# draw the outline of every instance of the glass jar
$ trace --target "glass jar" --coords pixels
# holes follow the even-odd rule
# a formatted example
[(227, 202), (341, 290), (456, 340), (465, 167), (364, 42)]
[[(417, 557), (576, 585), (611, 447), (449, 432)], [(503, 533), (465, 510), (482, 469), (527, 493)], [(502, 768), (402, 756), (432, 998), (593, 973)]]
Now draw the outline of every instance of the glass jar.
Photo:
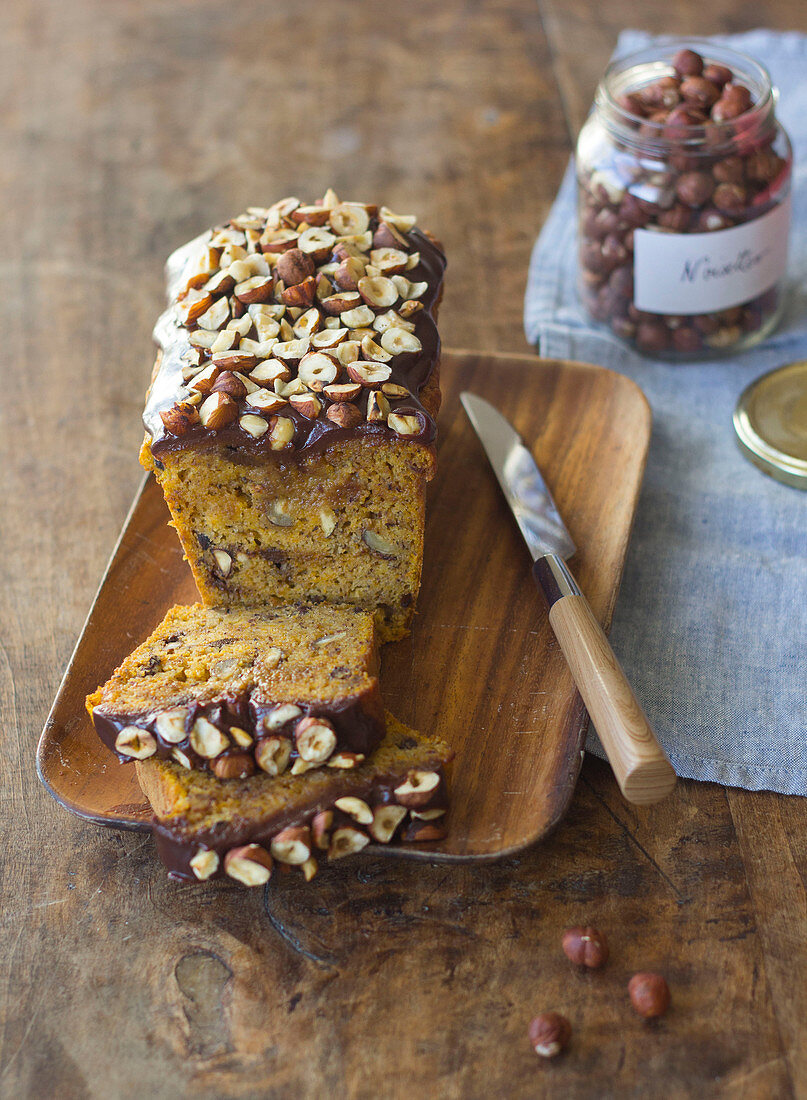
[(740, 351), (766, 337), (781, 317), (786, 269), (792, 163), (791, 143), (775, 117), (776, 94), (767, 71), (750, 57), (707, 41), (675, 39), (661, 42), (613, 62), (598, 87), (593, 111), (581, 130), (577, 147), (580, 296), (591, 316), (643, 353), (663, 358), (690, 359)]

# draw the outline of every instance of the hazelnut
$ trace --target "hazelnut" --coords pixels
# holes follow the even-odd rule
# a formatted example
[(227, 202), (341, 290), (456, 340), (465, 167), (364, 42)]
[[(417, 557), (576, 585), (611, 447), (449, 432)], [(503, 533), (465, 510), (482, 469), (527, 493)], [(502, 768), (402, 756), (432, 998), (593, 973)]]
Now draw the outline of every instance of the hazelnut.
[(363, 421), (363, 417), (361, 412), (356, 405), (346, 402), (338, 402), (329, 406), (325, 414), (328, 419), (342, 428), (351, 428)]
[(667, 140), (674, 141), (683, 141), (691, 136), (689, 132), (692, 127), (702, 127), (708, 118), (705, 113), (690, 104), (682, 104), (671, 111), (666, 121), (664, 135)]
[(418, 809), (426, 805), (434, 795), (439, 787), (441, 778), (438, 772), (419, 769), (411, 769), (404, 782), (394, 789), (394, 793), (398, 803), (411, 809)]
[(390, 247), (393, 248), (402, 248), (406, 249), (408, 246), (405, 237), (399, 232), (397, 228), (390, 223), (382, 220), (373, 235), (372, 243), (374, 248)]
[(200, 419), (203, 426), (211, 430), (217, 430), (226, 426), (236, 419), (238, 412), (238, 407), (235, 401), (225, 393), (215, 392), (206, 398), (199, 411)]
[(315, 764), (323, 763), (335, 750), (337, 743), (337, 739), (332, 723), (324, 718), (310, 716), (299, 719), (294, 730), (294, 738), (299, 755), (306, 763)]
[(690, 49), (682, 49), (677, 52), (673, 58), (672, 65), (679, 77), (683, 78), (701, 75), (704, 67), (703, 58), (697, 53)]
[(775, 179), (784, 164), (784, 160), (770, 149), (761, 149), (752, 153), (747, 157), (745, 166), (748, 179), (760, 183), (769, 183)]
[(252, 756), (246, 753), (232, 753), (215, 760), (212, 771), (220, 779), (247, 778), (255, 773), (255, 765)]
[(665, 350), (668, 344), (668, 332), (666, 326), (660, 320), (649, 319), (638, 322), (636, 334), (636, 344), (639, 349), (649, 354), (653, 354)]
[(311, 821), (311, 834), (313, 843), (315, 847), (321, 850), (327, 850), (330, 844), (330, 830), (333, 824), (333, 812), (329, 810), (318, 812)]
[(184, 435), (196, 424), (200, 421), (198, 410), (192, 405), (185, 402), (178, 402), (171, 409), (160, 411), (160, 416), (166, 431), (173, 435), (178, 436)]
[(681, 203), (677, 203), (668, 210), (662, 211), (659, 215), (657, 220), (659, 225), (672, 231), (678, 233), (685, 232), (689, 227), (692, 217), (691, 211)]
[(268, 881), (271, 875), (273, 864), (271, 855), (259, 845), (254, 843), (232, 849), (226, 855), (224, 861), (224, 869), (226, 874), (247, 886), (255, 886), (262, 885)]
[(702, 207), (710, 198), (715, 188), (714, 181), (709, 173), (694, 171), (681, 174), (676, 184), (676, 193), (681, 202), (690, 207)]
[(283, 773), (287, 768), (291, 754), (291, 742), (289, 738), (277, 736), (262, 739), (258, 742), (254, 753), (256, 762), (263, 771), (270, 775), (278, 775)]
[(316, 280), (313, 276), (309, 276), (292, 285), (287, 286), (281, 293), (282, 300), (286, 305), (305, 309), (311, 306), (315, 300), (317, 287)]
[(386, 804), (375, 807), (372, 822), (369, 826), (369, 831), (373, 839), (380, 843), (389, 843), (407, 812), (405, 807), (392, 804)]
[(654, 1018), (663, 1015), (669, 1006), (670, 1002), (670, 991), (664, 978), (659, 974), (651, 972), (639, 972), (632, 977), (628, 985), (628, 990), (631, 1002), (637, 1013), (645, 1018)]
[(681, 94), (685, 102), (697, 108), (708, 111), (720, 97), (722, 89), (701, 76), (691, 76), (683, 80), (680, 87)]
[(609, 950), (606, 937), (595, 928), (590, 926), (569, 928), (564, 933), (562, 939), (562, 949), (571, 962), (589, 969), (598, 969), (607, 962), (609, 955)]
[(247, 389), (244, 383), (231, 371), (225, 370), (217, 378), (213, 385), (213, 392), (221, 392), (226, 394), (233, 399), (238, 400), (246, 396)]
[(718, 162), (712, 167), (712, 173), (715, 179), (720, 183), (739, 183), (743, 182), (745, 171), (745, 165), (742, 158), (738, 156), (729, 156)]
[(645, 108), (654, 110), (663, 109), (669, 110), (679, 104), (681, 99), (678, 80), (670, 76), (663, 77), (641, 89), (637, 94), (641, 103)]
[(311, 834), (308, 826), (292, 826), (279, 831), (271, 841), (270, 850), (274, 859), (281, 863), (291, 865), (302, 865), (311, 857)]
[(751, 97), (749, 89), (743, 85), (737, 85), (730, 83), (724, 87), (720, 98), (713, 106), (711, 112), (711, 118), (715, 121), (727, 121), (735, 119), (751, 108)]
[(730, 69), (721, 65), (712, 63), (704, 67), (702, 74), (703, 78), (707, 80), (721, 88), (726, 84), (730, 82), (732, 78), (732, 73)]
[(313, 259), (295, 246), (286, 251), (282, 252), (278, 260), (275, 270), (287, 288), (302, 282), (315, 274), (316, 268)]
[(565, 1049), (571, 1037), (571, 1026), (567, 1018), (555, 1012), (546, 1012), (537, 1016), (530, 1022), (528, 1032), (530, 1041), (536, 1053), (540, 1056), (546, 1058), (553, 1058)]
[(121, 755), (131, 759), (145, 759), (155, 754), (157, 750), (157, 743), (155, 738), (148, 730), (135, 726), (127, 726), (118, 733), (115, 743), (115, 749)]
[(684, 353), (693, 353), (699, 351), (702, 345), (702, 340), (700, 334), (693, 328), (686, 326), (682, 326), (674, 331), (672, 335), (672, 343), (675, 350)]
[(447, 834), (447, 828), (443, 822), (436, 820), (420, 820), (414, 819), (406, 827), (402, 835), (402, 841), (415, 843), (435, 841), (444, 839)]
[(329, 860), (341, 858), (359, 851), (371, 842), (369, 836), (359, 829), (351, 826), (344, 826), (334, 830), (328, 849), (328, 856)]
[(714, 206), (722, 213), (732, 215), (739, 213), (744, 209), (747, 201), (747, 194), (745, 188), (739, 184), (727, 183), (716, 186), (713, 197)]

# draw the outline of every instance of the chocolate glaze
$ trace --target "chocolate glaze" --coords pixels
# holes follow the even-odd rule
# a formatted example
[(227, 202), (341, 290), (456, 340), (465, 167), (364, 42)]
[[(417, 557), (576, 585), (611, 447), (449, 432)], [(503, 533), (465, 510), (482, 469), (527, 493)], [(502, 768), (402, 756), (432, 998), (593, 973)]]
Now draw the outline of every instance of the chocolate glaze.
[[(284, 461), (302, 452), (320, 451), (343, 439), (358, 438), (387, 443), (402, 440), (385, 422), (362, 422), (351, 428), (343, 428), (326, 418), (323, 410), (315, 420), (308, 419), (290, 405), (285, 406), (276, 414), (293, 420), (295, 427), (293, 445), (282, 451), (271, 451), (268, 432), (256, 439), (239, 426), (238, 419), (220, 430), (210, 430), (198, 423), (179, 437), (166, 432), (160, 414), (187, 395), (187, 384), (182, 380), (183, 356), (193, 349), (189, 341), (190, 328), (179, 324), (174, 303), (183, 270), (198, 248), (209, 240), (211, 234), (205, 234), (173, 253), (167, 265), (169, 307), (160, 318), (154, 330), (154, 337), (162, 352), (157, 372), (148, 395), (143, 420), (150, 437), (153, 456), (189, 448), (204, 450), (225, 447), (245, 460), (272, 453), (274, 461)], [(436, 434), (435, 422), (418, 397), (439, 361), (441, 345), (434, 317), (435, 306), (439, 303), (446, 257), (433, 241), (416, 227), (406, 235), (411, 250), (421, 254), (418, 265), (404, 274), (412, 282), (427, 282), (428, 288), (420, 299), (424, 308), (411, 318), (422, 347), (421, 352), (396, 355), (390, 360), (391, 374), (389, 381), (407, 387), (411, 396), (392, 403), (393, 411), (416, 416), (422, 427), (418, 434), (405, 437), (405, 441), (432, 444)], [(364, 387), (353, 403), (366, 415), (369, 390)], [(370, 224), (371, 232), (378, 228), (379, 218), (373, 217)]]
[[(152, 818), (152, 828), (159, 856), (169, 872), (169, 878), (181, 882), (198, 882), (190, 866), (190, 860), (200, 848), (216, 851), (221, 861), (219, 868), (211, 878), (226, 878), (223, 868), (225, 854), (232, 848), (256, 842), (268, 850), (273, 837), (284, 828), (308, 824), (317, 813), (332, 808), (336, 800), (347, 795), (363, 799), (371, 808), (396, 802), (394, 791), (403, 781), (412, 764), (404, 768), (368, 776), (364, 783), (356, 782), (356, 775), (334, 776), (331, 790), (321, 791), (307, 799), (299, 799), (293, 807), (284, 807), (261, 821), (253, 822), (236, 817), (206, 830), (184, 829), (181, 821), (171, 826)], [(448, 809), (448, 790), (443, 764), (434, 762), (416, 766), (421, 770), (438, 772), (441, 780), (428, 802), (419, 808), (419, 812), (431, 809)], [(355, 820), (335, 808), (333, 829), (345, 825), (356, 826)], [(339, 789), (346, 778), (351, 781), (348, 789)], [(315, 851), (314, 856), (325, 855)]]
[[(304, 703), (294, 700), (272, 701), (262, 697), (256, 692), (228, 693), (208, 701), (178, 700), (169, 707), (145, 712), (112, 713), (101, 704), (93, 709), (93, 721), (99, 737), (121, 762), (133, 762), (132, 758), (121, 754), (115, 748), (116, 737), (124, 727), (133, 726), (148, 730), (157, 742), (157, 757), (170, 760), (174, 749), (178, 749), (186, 755), (195, 769), (210, 770), (215, 762), (197, 754), (191, 746), (189, 738), (194, 722), (203, 716), (226, 735), (231, 725), (243, 729), (254, 738), (254, 745), (248, 751), (234, 744), (219, 757), (252, 752), (269, 736), (282, 736), (292, 740), (292, 760), (299, 755), (293, 741), (293, 728), (303, 715), (327, 719), (333, 726), (338, 740), (334, 753), (347, 752), (369, 755), (383, 739), (386, 728), (379, 693), (375, 690), (360, 696), (334, 700), (329, 703)], [(180, 706), (187, 708), (188, 714), (185, 723), (186, 737), (178, 743), (166, 743), (156, 730), (156, 720), (160, 714)], [(264, 729), (263, 720), (276, 706), (290, 702), (299, 707), (302, 713), (270, 733)]]

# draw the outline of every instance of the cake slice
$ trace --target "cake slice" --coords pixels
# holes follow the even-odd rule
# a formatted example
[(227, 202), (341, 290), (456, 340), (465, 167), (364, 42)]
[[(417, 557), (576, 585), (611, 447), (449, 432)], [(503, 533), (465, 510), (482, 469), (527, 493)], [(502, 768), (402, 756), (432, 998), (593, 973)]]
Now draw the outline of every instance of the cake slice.
[(355, 604), (376, 614), (382, 641), (403, 636), (414, 611), (421, 576), (426, 486), (435, 473), (435, 420), (440, 402), (439, 374), (440, 342), (435, 322), (446, 260), (435, 240), (415, 226), (415, 219), (370, 204), (343, 202), (332, 191), (311, 206), (289, 197), (268, 208), (253, 208), (174, 253), (167, 265), (169, 306), (154, 330), (160, 348), (144, 414), (146, 433), (140, 460), (161, 486), (204, 604), (230, 606), (323, 601)]
[(224, 784), (208, 773), (190, 771), (155, 757), (137, 763), (138, 779), (155, 815), (152, 824), (159, 854), (174, 879), (189, 881), (229, 877), (250, 887), (264, 884), (270, 877), (275, 863), (300, 866), (308, 881), (316, 872), (318, 859), (332, 860), (357, 852), (371, 843), (418, 842), (440, 839), (445, 835), (444, 818), (448, 804), (445, 768), (453, 754), (441, 740), (415, 733), (387, 714), (387, 735), (370, 760), (349, 771), (318, 770), (300, 777), (288, 773), (272, 778), (263, 774)]
[(378, 681), (377, 649), (373, 616), (356, 607), (310, 606), (217, 610), (198, 605), (173, 607), (149, 638), (125, 659), (108, 681), (87, 698), (86, 704), (100, 738), (123, 761), (156, 757), (175, 760), (182, 768), (212, 771), (219, 779), (244, 778), (259, 770), (274, 776), (289, 769), (294, 777), (313, 768), (350, 769), (361, 763), (384, 738), (385, 722)]

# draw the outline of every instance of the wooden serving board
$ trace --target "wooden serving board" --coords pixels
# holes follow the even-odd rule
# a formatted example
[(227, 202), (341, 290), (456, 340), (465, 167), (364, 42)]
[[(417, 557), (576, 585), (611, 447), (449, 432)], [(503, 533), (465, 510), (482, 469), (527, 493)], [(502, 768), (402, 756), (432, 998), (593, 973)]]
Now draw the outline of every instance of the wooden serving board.
[[(458, 402), (459, 393), (466, 388), (492, 401), (511, 421), (533, 451), (579, 551), (570, 564), (601, 623), (608, 628), (616, 597), (648, 448), (651, 417), (645, 398), (632, 381), (600, 367), (534, 358), (452, 352), (443, 358), (438, 475), (430, 491), (422, 590), (411, 636), (382, 650), (382, 686), (388, 708), (410, 726), (439, 734), (456, 749), (448, 837), (437, 845), (376, 847), (386, 854), (452, 860), (504, 857), (540, 839), (558, 823), (569, 804), (579, 772), (587, 718), (529, 572), (532, 563), (480, 446)], [(196, 591), (156, 482), (146, 479), (134, 503), (45, 726), (38, 749), (38, 774), (51, 794), (70, 811), (100, 825), (146, 830), (149, 814), (131, 765), (120, 764), (98, 741), (84, 707), (84, 699), (155, 626), (172, 604), (195, 601)]]

